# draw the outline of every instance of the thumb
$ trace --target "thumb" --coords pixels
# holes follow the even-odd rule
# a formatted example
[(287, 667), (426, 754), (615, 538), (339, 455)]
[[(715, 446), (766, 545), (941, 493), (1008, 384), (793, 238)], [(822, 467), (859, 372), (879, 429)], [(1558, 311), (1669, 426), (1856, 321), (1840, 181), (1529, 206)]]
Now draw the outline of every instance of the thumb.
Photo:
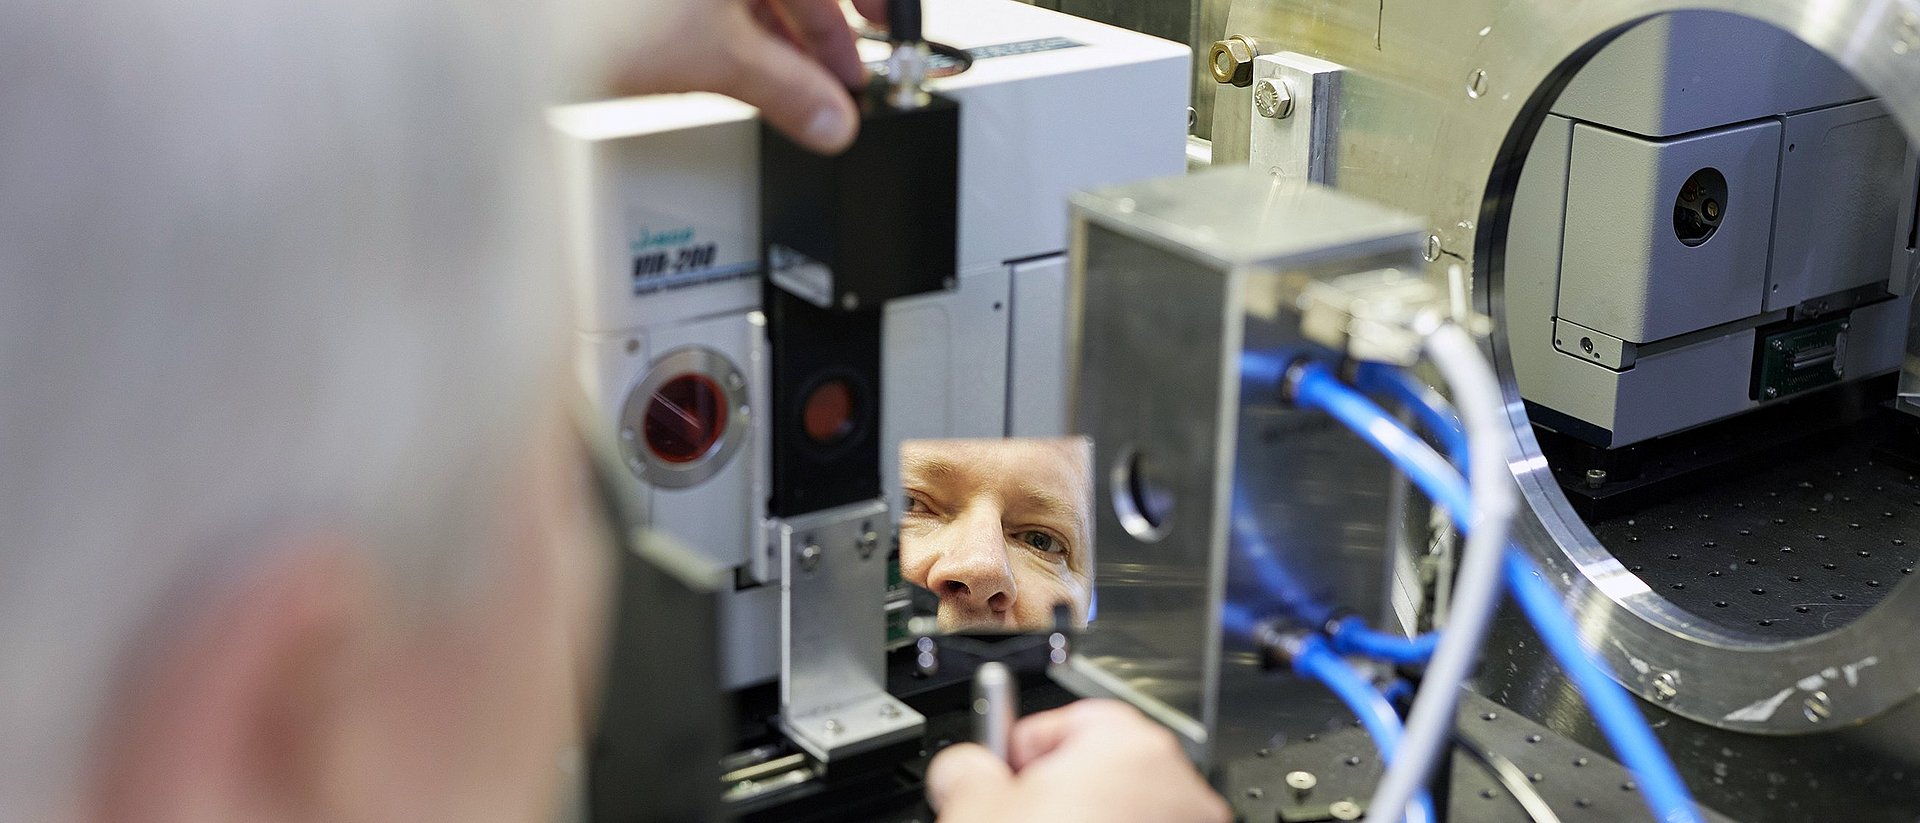
[(733, 39), (728, 48), (731, 65), (717, 90), (757, 107), (766, 123), (811, 151), (827, 154), (839, 153), (851, 143), (859, 125), (851, 93), (824, 67), (789, 43), (754, 25), (746, 35)]
[(947, 810), (953, 803), (970, 798), (982, 799), (1003, 793), (1011, 786), (1013, 775), (1007, 765), (979, 744), (959, 743), (948, 747), (935, 757), (928, 769), (925, 780), (929, 802), (936, 811)]

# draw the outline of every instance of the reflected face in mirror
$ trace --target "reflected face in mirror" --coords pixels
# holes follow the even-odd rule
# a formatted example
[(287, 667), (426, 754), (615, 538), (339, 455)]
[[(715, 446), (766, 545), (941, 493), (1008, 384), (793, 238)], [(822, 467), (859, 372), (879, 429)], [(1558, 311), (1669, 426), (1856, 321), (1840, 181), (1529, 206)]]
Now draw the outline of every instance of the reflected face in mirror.
[(906, 501), (901, 528), (900, 566), (905, 580), (939, 595), (938, 625), (942, 632), (977, 631), (1004, 632), (1049, 630), (1055, 604), (1069, 605), (1075, 626), (1085, 625), (1091, 591), (1091, 485), (1088, 447), (1083, 438), (907, 441), (901, 448), (902, 479)]

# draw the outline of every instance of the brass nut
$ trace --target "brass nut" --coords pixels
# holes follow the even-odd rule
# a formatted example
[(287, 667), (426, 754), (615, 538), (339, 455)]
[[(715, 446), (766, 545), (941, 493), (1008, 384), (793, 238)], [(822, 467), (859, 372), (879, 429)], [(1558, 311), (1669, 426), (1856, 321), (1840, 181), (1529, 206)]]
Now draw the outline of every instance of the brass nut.
[(1210, 50), (1209, 61), (1213, 77), (1218, 83), (1246, 87), (1252, 85), (1253, 60), (1258, 54), (1257, 49), (1244, 37), (1236, 35), (1227, 39), (1215, 42)]

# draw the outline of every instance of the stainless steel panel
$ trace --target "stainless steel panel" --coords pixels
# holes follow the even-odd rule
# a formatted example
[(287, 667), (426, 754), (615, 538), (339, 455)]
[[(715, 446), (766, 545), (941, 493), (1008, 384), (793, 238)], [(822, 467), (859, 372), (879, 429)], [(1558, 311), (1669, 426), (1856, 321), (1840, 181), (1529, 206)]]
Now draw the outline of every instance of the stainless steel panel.
[[(1550, 0), (1467, 0), (1365, 4), (1327, 0), (1248, 0), (1234, 4), (1226, 30), (1348, 66), (1340, 134), (1340, 188), (1424, 216), (1436, 241), (1436, 269), (1459, 263), (1473, 272), (1476, 303), (1498, 319), (1504, 314), (1506, 211), (1536, 126), (1574, 69), (1609, 39), (1650, 15), (1689, 9), (1739, 13), (1780, 28), (1833, 58), (1885, 104), (1911, 140), (1920, 131), (1920, 9), (1910, 2), (1863, 0), (1617, 0), (1572, 4)], [(1519, 458), (1512, 465), (1533, 510), (1517, 536), (1538, 555), (1574, 607), (1588, 636), (1604, 638), (1600, 651), (1631, 688), (1653, 700), (1653, 680), (1663, 674), (1682, 684), (1661, 706), (1704, 723), (1763, 734), (1800, 734), (1873, 717), (1908, 699), (1920, 684), (1920, 647), (1897, 641), (1920, 631), (1920, 587), (1906, 580), (1876, 609), (1836, 632), (1800, 641), (1772, 642), (1701, 626), (1629, 573), (1601, 547), (1558, 491), (1532, 437), (1517, 391), (1508, 393)], [(1786, 690), (1789, 699), (1802, 692), (1798, 682), (1868, 657), (1877, 661), (1853, 682), (1821, 683), (1832, 711), (1820, 725), (1788, 712), (1744, 712)], [(1248, 133), (1243, 91), (1223, 89), (1217, 98), (1213, 137), (1216, 163), (1233, 159), (1233, 136)], [(1504, 368), (1514, 355), (1498, 333), (1492, 351)]]
[[(1219, 740), (1271, 733), (1288, 719), (1272, 702), (1221, 698), (1274, 686), (1248, 659), (1225, 654), (1219, 624), (1222, 602), (1250, 585), (1231, 570), (1232, 544), (1261, 540), (1295, 578), (1292, 597), (1386, 618), (1391, 476), (1381, 459), (1322, 416), (1285, 409), (1272, 391), (1241, 395), (1241, 352), (1305, 351), (1292, 299), (1304, 278), (1415, 264), (1420, 236), (1406, 216), (1323, 189), (1282, 183), (1242, 167), (1111, 189), (1075, 197), (1074, 294), (1080, 319), (1074, 392), (1077, 426), (1094, 441), (1100, 616), (1061, 677), (1081, 692), (1125, 696), (1180, 732), (1196, 758), (1207, 762)], [(1158, 516), (1142, 514), (1158, 501)]]

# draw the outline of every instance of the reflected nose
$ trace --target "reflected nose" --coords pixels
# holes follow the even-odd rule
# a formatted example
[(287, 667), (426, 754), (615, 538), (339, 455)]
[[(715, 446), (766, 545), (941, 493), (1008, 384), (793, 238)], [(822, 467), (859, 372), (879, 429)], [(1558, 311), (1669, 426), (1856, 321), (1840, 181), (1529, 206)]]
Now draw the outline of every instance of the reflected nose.
[(1005, 540), (997, 512), (972, 512), (946, 525), (938, 536), (937, 556), (928, 574), (928, 587), (937, 593), (944, 602), (954, 603), (966, 611), (1003, 613), (1010, 609), (1017, 596)]

